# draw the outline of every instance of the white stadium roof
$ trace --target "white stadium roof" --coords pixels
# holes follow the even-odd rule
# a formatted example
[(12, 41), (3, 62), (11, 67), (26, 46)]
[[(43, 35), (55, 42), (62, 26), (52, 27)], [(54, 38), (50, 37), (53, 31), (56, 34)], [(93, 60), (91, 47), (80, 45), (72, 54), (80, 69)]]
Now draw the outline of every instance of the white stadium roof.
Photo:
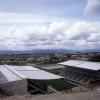
[(38, 70), (40, 71), (33, 71), (35, 72), (31, 71), (20, 71), (20, 73), (25, 74), (23, 75), (28, 76), (26, 77), (30, 79), (41, 80), (47, 80), (58, 79), (63, 78), (57, 75), (52, 74), (42, 70)]
[(58, 64), (61, 64), (59, 65), (71, 66), (81, 68), (92, 70), (100, 70), (100, 63), (98, 62), (85, 61), (77, 60), (68, 60), (70, 61), (66, 61)]
[(83, 63), (83, 61), (73, 60), (68, 60), (70, 61), (66, 61), (58, 64), (64, 65), (75, 66), (76, 66), (82, 63)]
[(18, 80), (27, 79), (42, 80), (47, 80), (60, 79), (64, 77), (62, 77), (57, 75), (44, 71), (40, 69), (29, 66), (18, 66), (4, 65), (0, 65), (0, 84), (7, 82), (9, 82)]
[(25, 76), (30, 79), (43, 80), (47, 80), (58, 79), (63, 78), (63, 77), (50, 73), (40, 69), (30, 66), (11, 66), (5, 65), (9, 67), (10, 67), (10, 68), (15, 70)]

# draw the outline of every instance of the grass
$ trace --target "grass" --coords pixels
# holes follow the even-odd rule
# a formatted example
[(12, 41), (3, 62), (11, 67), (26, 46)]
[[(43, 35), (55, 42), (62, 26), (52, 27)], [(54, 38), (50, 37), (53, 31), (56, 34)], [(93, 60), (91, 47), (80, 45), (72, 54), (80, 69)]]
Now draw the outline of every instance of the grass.
[[(71, 89), (71, 88), (76, 86), (76, 85), (66, 82), (65, 81), (61, 79), (56, 79), (58, 80), (40, 80), (39, 82), (44, 85), (49, 86), (49, 85), (53, 87), (55, 89), (59, 91), (62, 91)], [(45, 70), (47, 71), (54, 74), (58, 75), (62, 75), (64, 73), (64, 69), (62, 68), (57, 68), (59, 69), (55, 69)], [(39, 68), (41, 66), (36, 67)]]
[[(46, 80), (40, 81), (41, 84), (49, 86), (50, 85), (51, 86), (58, 91), (62, 91), (69, 90), (76, 86), (76, 85), (66, 82), (62, 79), (58, 79), (54, 80)], [(63, 68), (59, 68), (57, 69), (53, 69), (47, 70), (48, 72), (58, 75), (62, 75), (64, 73), (64, 69)]]
[(59, 79), (60, 80), (47, 80), (43, 81), (45, 80), (39, 82), (44, 85), (49, 85), (53, 87), (55, 89), (59, 91), (69, 90), (70, 89), (75, 86), (76, 85), (74, 85), (70, 83), (68, 83), (63, 80)]

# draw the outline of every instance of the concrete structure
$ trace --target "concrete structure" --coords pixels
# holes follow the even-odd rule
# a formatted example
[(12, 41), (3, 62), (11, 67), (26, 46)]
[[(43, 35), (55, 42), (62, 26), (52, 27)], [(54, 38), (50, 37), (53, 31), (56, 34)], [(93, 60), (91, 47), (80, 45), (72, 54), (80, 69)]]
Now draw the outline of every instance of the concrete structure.
[(63, 69), (66, 67), (62, 65), (63, 66), (56, 64), (47, 64), (45, 65), (39, 65), (42, 67), (40, 68), (46, 70), (59, 69), (59, 68)]
[(45, 93), (47, 92), (47, 87), (42, 85), (37, 81), (40, 80), (49, 80), (62, 79), (63, 77), (56, 75), (50, 73), (36, 68), (29, 66), (15, 66), (5, 65), (1, 65), (0, 68), (0, 91), (3, 92), (5, 92), (3, 93), (8, 95), (21, 94), (25, 94), (29, 92), (32, 93), (38, 92)]
[(64, 76), (66, 81), (75, 82), (73, 83), (80, 84), (88, 84), (92, 82), (96, 82), (96, 81), (100, 80), (100, 63), (87, 61), (72, 60), (68, 60), (70, 61), (63, 62), (58, 64), (61, 65), (65, 66), (65, 71)]

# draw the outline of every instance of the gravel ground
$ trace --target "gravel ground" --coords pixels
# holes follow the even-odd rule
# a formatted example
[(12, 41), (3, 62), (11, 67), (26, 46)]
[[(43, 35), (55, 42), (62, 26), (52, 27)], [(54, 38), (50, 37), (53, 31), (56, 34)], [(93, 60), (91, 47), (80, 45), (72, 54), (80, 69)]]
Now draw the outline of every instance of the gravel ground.
[(100, 88), (97, 89), (92, 91), (78, 92), (74, 93), (76, 92), (72, 93), (58, 93), (43, 95), (37, 95), (33, 96), (29, 95), (21, 96), (13, 96), (2, 99), (0, 99), (1, 100), (100, 100)]

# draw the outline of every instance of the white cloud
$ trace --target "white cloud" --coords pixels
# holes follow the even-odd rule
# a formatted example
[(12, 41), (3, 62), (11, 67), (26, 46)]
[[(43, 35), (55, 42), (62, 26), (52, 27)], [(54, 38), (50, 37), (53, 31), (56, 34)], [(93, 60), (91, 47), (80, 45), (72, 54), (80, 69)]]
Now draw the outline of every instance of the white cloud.
[(100, 15), (100, 0), (87, 0), (87, 4), (85, 9), (85, 13), (89, 15)]
[(67, 22), (53, 22), (49, 24), (38, 24), (22, 25), (0, 25), (0, 49), (4, 49), (19, 50), (42, 48), (42, 49), (53, 48), (66, 48), (70, 49), (85, 48), (99, 48), (100, 46), (100, 23), (98, 22), (90, 22), (82, 21), (80, 22), (75, 22), (71, 23)]

